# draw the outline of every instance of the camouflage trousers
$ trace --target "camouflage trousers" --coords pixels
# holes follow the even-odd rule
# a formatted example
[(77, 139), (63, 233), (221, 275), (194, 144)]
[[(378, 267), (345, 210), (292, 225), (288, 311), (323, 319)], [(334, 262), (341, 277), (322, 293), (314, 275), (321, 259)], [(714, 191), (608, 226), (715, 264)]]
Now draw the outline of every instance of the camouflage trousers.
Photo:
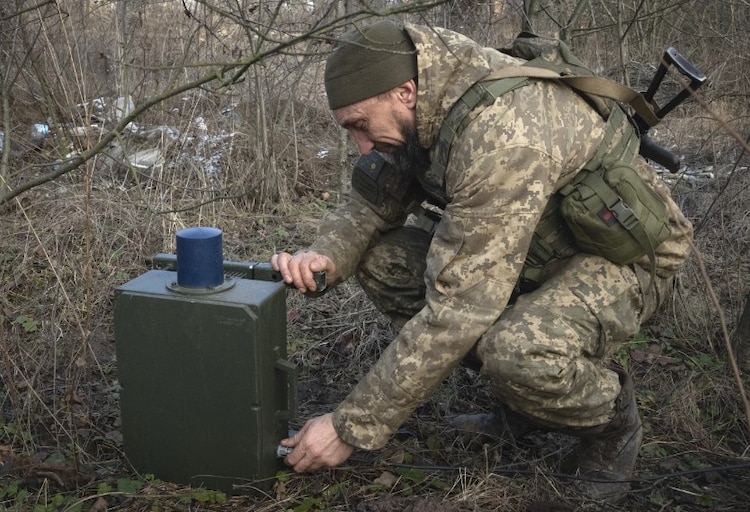
[[(654, 285), (650, 286), (652, 275), (639, 267), (618, 265), (598, 256), (579, 254), (572, 257), (542, 285), (533, 291), (519, 295), (477, 342), (471, 353), (481, 365), (481, 372), (487, 379), (501, 402), (540, 425), (552, 428), (568, 427), (579, 428), (606, 424), (613, 417), (615, 399), (620, 391), (619, 375), (610, 368), (613, 352), (625, 341), (637, 333), (642, 323), (649, 318), (671, 288), (671, 279), (654, 278)], [(396, 327), (400, 328), (425, 305), (424, 271), (431, 235), (422, 229), (405, 227), (385, 233), (368, 251), (357, 270), (356, 276), (362, 287), (380, 310), (389, 316)]]

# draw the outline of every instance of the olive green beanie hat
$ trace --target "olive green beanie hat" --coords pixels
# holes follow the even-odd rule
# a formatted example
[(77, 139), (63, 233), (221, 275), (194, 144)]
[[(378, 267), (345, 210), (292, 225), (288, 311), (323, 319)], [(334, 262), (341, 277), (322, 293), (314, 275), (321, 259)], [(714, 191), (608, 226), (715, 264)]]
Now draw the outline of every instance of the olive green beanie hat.
[(417, 76), (417, 63), (415, 46), (403, 28), (389, 21), (381, 21), (363, 28), (355, 28), (339, 38), (333, 53), (327, 59), (325, 73), (325, 85), (329, 106), (333, 110), (350, 105), (385, 92)]

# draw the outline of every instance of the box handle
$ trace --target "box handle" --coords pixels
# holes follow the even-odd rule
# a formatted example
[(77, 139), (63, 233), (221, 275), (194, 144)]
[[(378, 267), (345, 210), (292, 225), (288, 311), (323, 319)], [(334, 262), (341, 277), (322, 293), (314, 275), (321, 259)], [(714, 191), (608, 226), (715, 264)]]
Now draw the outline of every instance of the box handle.
[(275, 368), (277, 372), (277, 386), (282, 390), (282, 395), (285, 399), (287, 410), (277, 411), (278, 418), (284, 420), (289, 420), (296, 415), (297, 407), (297, 370), (296, 365), (284, 359), (276, 359)]

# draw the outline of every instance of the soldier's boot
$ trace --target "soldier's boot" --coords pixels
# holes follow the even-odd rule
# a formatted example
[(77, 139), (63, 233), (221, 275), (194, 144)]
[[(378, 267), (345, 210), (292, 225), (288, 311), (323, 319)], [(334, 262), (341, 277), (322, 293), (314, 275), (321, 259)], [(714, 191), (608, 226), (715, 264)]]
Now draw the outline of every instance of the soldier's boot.
[(519, 438), (537, 428), (530, 420), (504, 406), (494, 413), (458, 415), (447, 420), (450, 426), (462, 433), (477, 434), (488, 437), (495, 441), (507, 441), (513, 443)]
[(573, 434), (581, 438), (579, 457), (579, 474), (582, 478), (580, 487), (590, 498), (615, 503), (625, 498), (630, 488), (628, 480), (632, 478), (643, 435), (642, 423), (640, 419), (632, 380), (624, 370), (615, 369), (620, 377), (621, 391), (616, 399), (614, 419), (602, 426), (579, 430)]

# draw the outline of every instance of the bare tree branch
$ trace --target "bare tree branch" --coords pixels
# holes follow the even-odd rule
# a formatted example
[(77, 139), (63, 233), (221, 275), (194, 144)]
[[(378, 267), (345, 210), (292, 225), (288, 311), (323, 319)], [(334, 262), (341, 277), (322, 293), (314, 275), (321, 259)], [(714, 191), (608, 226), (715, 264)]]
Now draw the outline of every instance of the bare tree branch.
[(41, 3), (21, 9), (11, 14), (0, 17), (0, 22), (4, 22), (13, 18), (21, 16), (26, 13), (39, 9), (47, 5), (55, 4), (55, 0), (45, 0), (41, 2)]
[(18, 185), (12, 184), (4, 180), (0, 197), (0, 206), (5, 204), (19, 195), (45, 183), (50, 182), (77, 169), (83, 164), (99, 154), (134, 121), (146, 111), (170, 98), (177, 96), (191, 90), (203, 87), (214, 82), (217, 89), (225, 88), (240, 81), (251, 67), (260, 63), (274, 55), (283, 53), (308, 40), (316, 39), (331, 40), (333, 32), (345, 26), (353, 20), (419, 11), (432, 8), (446, 2), (448, 0), (436, 0), (425, 2), (416, 2), (381, 11), (366, 8), (340, 16), (326, 23), (317, 22), (307, 32), (293, 36), (247, 58), (224, 64), (210, 73), (147, 99), (121, 119), (114, 128), (100, 137), (97, 143), (79, 155), (55, 164), (53, 171), (45, 173)]

